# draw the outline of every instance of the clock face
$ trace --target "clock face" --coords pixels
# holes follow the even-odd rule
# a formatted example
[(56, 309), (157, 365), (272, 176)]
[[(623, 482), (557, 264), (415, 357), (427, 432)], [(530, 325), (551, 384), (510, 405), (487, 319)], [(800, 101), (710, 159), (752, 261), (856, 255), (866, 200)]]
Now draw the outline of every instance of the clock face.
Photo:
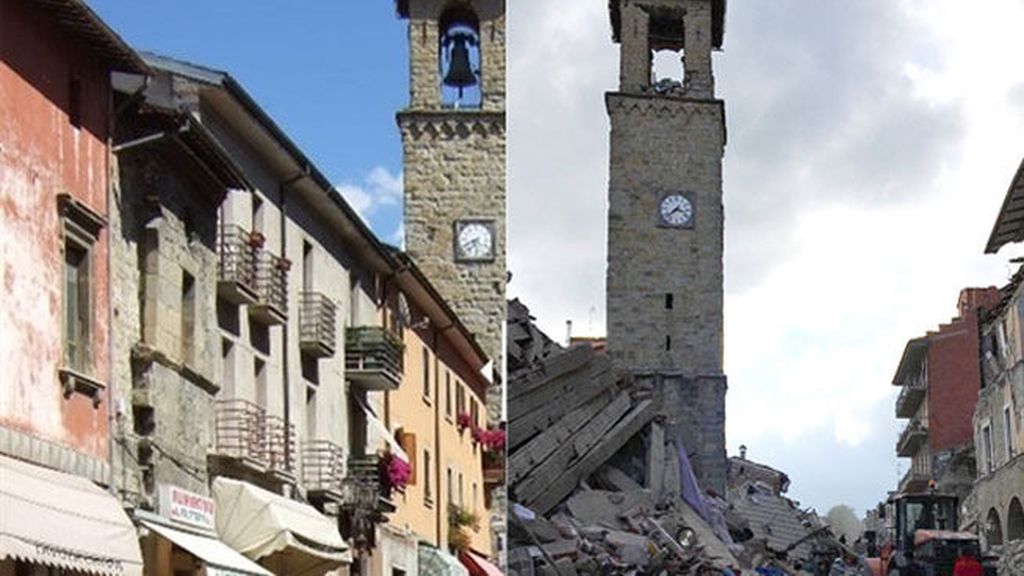
[(685, 195), (678, 193), (672, 193), (663, 197), (659, 206), (659, 219), (661, 224), (665, 226), (676, 227), (691, 227), (692, 225), (694, 212), (692, 203)]
[(477, 261), (494, 259), (493, 223), (485, 221), (458, 221), (456, 225), (456, 232), (455, 245), (457, 258), (466, 261)]

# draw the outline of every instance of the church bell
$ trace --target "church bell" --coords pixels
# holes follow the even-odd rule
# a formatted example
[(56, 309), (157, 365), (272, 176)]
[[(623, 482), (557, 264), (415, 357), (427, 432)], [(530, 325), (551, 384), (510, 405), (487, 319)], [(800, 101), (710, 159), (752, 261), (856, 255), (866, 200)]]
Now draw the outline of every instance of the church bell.
[(469, 50), (468, 45), (477, 43), (472, 35), (461, 32), (457, 32), (448, 36), (445, 40), (444, 44), (449, 53), (448, 66), (443, 82), (447, 86), (458, 88), (461, 99), (463, 88), (477, 84), (477, 78), (471, 67)]

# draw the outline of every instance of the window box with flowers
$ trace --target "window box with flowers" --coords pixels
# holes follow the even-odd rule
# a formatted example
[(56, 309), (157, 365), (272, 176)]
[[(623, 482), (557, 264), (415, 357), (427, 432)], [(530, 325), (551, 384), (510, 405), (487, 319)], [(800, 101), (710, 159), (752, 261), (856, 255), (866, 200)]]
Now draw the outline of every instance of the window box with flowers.
[(479, 532), (480, 528), (480, 520), (477, 514), (459, 506), (450, 505), (448, 509), (448, 520), (449, 524), (448, 543), (449, 549), (455, 554), (469, 550), (471, 546), (471, 537), (468, 530)]
[(393, 492), (404, 493), (405, 488), (408, 486), (411, 478), (412, 469), (409, 463), (387, 451), (379, 460), (379, 473), (382, 490), (382, 494), (385, 498), (390, 499)]

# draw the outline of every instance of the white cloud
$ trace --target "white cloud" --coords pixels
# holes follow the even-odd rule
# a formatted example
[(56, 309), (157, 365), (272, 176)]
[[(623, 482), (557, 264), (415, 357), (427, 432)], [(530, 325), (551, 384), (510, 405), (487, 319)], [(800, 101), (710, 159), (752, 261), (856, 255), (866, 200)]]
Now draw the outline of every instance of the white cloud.
[(382, 207), (401, 205), (403, 193), (403, 183), (401, 174), (392, 174), (387, 168), (379, 166), (372, 169), (361, 183), (344, 182), (334, 187), (364, 220), (368, 221), (369, 217)]

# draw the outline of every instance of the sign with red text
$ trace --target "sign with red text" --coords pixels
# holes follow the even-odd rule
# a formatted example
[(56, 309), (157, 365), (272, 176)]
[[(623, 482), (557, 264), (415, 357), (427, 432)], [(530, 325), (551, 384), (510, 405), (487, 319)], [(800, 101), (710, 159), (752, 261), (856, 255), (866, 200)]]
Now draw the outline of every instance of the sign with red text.
[(210, 530), (215, 530), (214, 502), (211, 498), (205, 497), (172, 485), (161, 485), (159, 490), (161, 515), (177, 522)]

